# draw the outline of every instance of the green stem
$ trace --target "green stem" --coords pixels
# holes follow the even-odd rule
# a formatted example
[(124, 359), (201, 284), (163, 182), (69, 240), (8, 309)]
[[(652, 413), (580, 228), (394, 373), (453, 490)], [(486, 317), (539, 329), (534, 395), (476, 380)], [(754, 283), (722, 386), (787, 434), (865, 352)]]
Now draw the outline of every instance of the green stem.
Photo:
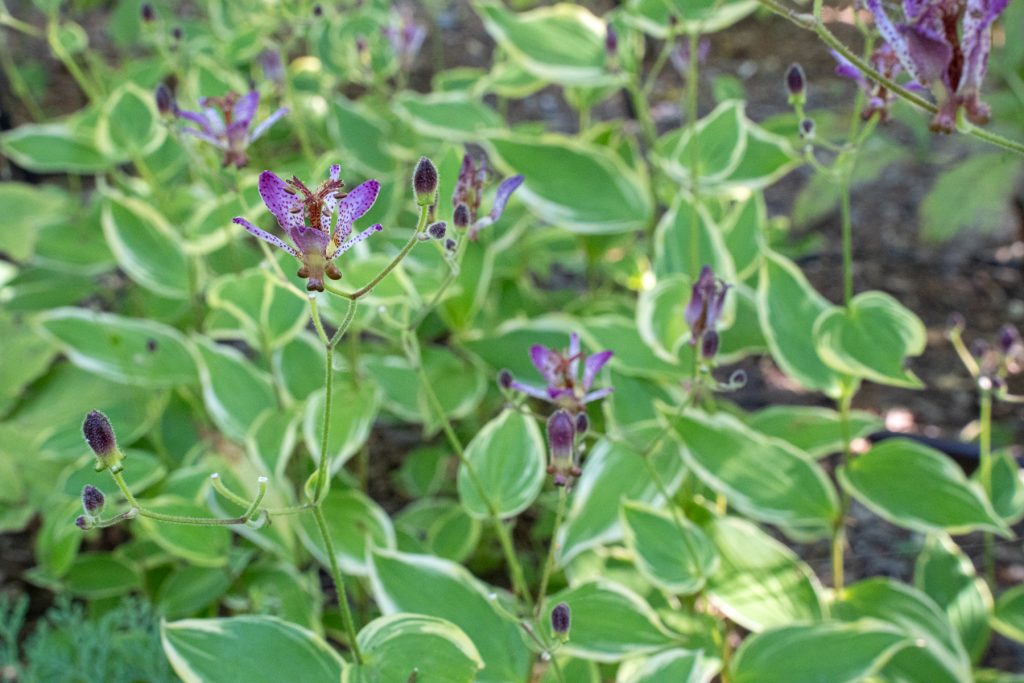
[(54, 55), (60, 60), (81, 89), (86, 95), (92, 104), (98, 104), (101, 98), (97, 89), (89, 80), (81, 68), (61, 42), (57, 33), (59, 28), (56, 16), (52, 16), (48, 21), (46, 34), (49, 46)]
[(312, 509), (324, 546), (327, 555), (336, 592), (343, 623), (356, 664), (363, 665), (363, 659), (358, 645), (356, 632), (348, 600), (343, 577), (335, 554), (333, 542), (329, 534), (326, 520), (319, 505), (314, 505)]
[[(982, 389), (980, 393), (980, 434), (979, 438), (980, 446), (979, 480), (987, 496), (991, 501), (992, 491), (992, 452), (991, 448), (992, 394), (990, 389)], [(995, 577), (994, 541), (992, 532), (985, 531), (983, 535), (983, 561), (986, 578), (990, 588), (995, 588)]]
[(650, 112), (646, 99), (636, 75), (631, 73), (626, 87), (632, 103), (635, 112), (641, 127), (646, 145), (648, 149), (653, 149), (657, 139), (657, 134), (656, 127)]
[(642, 89), (642, 93), (646, 99), (651, 94), (656, 84), (657, 79), (660, 73), (675, 47), (675, 40), (676, 34), (670, 31), (663, 43), (655, 62), (652, 67), (645, 80)]
[[(700, 194), (700, 168), (699, 143), (697, 126), (698, 112), (698, 95), (699, 63), (698, 56), (700, 35), (693, 31), (688, 36), (689, 61), (686, 87), (687, 109), (687, 128), (689, 132), (690, 156), (689, 164), (693, 210), (691, 222), (690, 249), (691, 253), (690, 264), (690, 276), (695, 279), (700, 267), (700, 216), (699, 211), (701, 203)], [(696, 359), (693, 367), (697, 367)]]
[(842, 170), (839, 182), (840, 207), (842, 234), (842, 250), (844, 306), (849, 310), (853, 296), (853, 265), (852, 226), (850, 192), (851, 173), (853, 163), (852, 159)]
[[(328, 447), (333, 398), (333, 385), (334, 375), (333, 366), (334, 350), (337, 344), (349, 327), (354, 317), (357, 304), (356, 300), (350, 300), (345, 318), (330, 340), (325, 343), (326, 358), (325, 367), (325, 393), (320, 450), (320, 460), (318, 467), (316, 483), (314, 488), (313, 501), (314, 505), (319, 505), (328, 479), (329, 462)], [(311, 306), (315, 327), (319, 318), (316, 309)], [(322, 322), (318, 327), (318, 332), (322, 334), (322, 338), (326, 339), (326, 334), (322, 331)]]
[(548, 553), (544, 565), (537, 595), (537, 600), (535, 610), (535, 617), (539, 619), (551, 574), (554, 568), (554, 559), (556, 547), (556, 537), (565, 515), (568, 494), (567, 487), (560, 487), (559, 496), (554, 525), (552, 531)]
[[(844, 561), (845, 527), (844, 521), (850, 504), (849, 494), (844, 489), (840, 487), (840, 506), (839, 513), (834, 525), (831, 546), (831, 552), (833, 575), (833, 585), (837, 595), (841, 594), (844, 588)], [(853, 384), (844, 382), (838, 405), (840, 420), (840, 426), (843, 443), (842, 466), (846, 468), (853, 454), (851, 450), (852, 438), (850, 423), (850, 416), (853, 394)]]

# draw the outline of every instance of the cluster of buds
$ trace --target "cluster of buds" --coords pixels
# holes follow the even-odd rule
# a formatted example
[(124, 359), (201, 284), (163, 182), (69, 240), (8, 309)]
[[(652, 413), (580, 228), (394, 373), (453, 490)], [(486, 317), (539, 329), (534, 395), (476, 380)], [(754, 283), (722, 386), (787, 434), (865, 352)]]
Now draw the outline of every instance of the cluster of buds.
[(729, 287), (725, 282), (715, 276), (710, 266), (705, 265), (693, 286), (691, 298), (684, 312), (684, 317), (691, 333), (689, 345), (700, 346), (701, 357), (705, 360), (712, 360), (717, 353), (720, 342), (717, 326)]
[(976, 339), (969, 348), (964, 344), (962, 336), (965, 326), (965, 319), (958, 314), (951, 318), (947, 332), (948, 336), (962, 361), (977, 382), (979, 389), (992, 393), (1002, 400), (1013, 402), (1024, 402), (1024, 396), (1011, 395), (1007, 390), (1007, 381), (1010, 376), (1016, 375), (1024, 371), (1024, 342), (1019, 331), (1014, 325), (1007, 323), (1001, 327), (993, 343), (982, 339)]
[(195, 124), (198, 128), (184, 127), (182, 131), (207, 142), (224, 152), (223, 165), (241, 168), (248, 163), (247, 150), (250, 144), (267, 132), (271, 126), (287, 114), (289, 109), (283, 107), (278, 109), (267, 118), (253, 128), (253, 123), (261, 98), (257, 91), (251, 91), (244, 96), (230, 91), (222, 97), (207, 97), (199, 99), (202, 110), (197, 112), (182, 110), (173, 105), (172, 111), (176, 117)]
[(514, 175), (502, 181), (497, 188), (494, 203), (489, 214), (478, 218), (483, 190), (491, 173), (485, 158), (476, 163), (470, 155), (466, 154), (463, 159), (452, 196), (453, 223), (457, 229), (468, 229), (467, 237), (473, 241), (477, 238), (479, 231), (497, 221), (503, 213), (509, 199), (514, 191), (522, 184), (524, 179), (522, 175)]
[[(368, 180), (347, 193), (342, 190), (344, 183), (340, 179), (340, 164), (330, 166), (329, 178), (313, 191), (295, 176), (286, 182), (269, 170), (260, 174), (258, 182), (259, 193), (267, 208), (293, 242), (293, 246), (255, 226), (242, 216), (232, 220), (258, 238), (289, 253), (302, 263), (297, 276), (307, 279), (307, 291), (324, 291), (324, 277), (337, 280), (342, 276), (333, 261), (352, 247), (382, 229), (381, 224), (376, 224), (352, 236), (353, 223), (367, 213), (375, 202), (380, 190), (380, 183), (375, 180)], [(336, 211), (337, 218), (332, 230), (332, 220)]]

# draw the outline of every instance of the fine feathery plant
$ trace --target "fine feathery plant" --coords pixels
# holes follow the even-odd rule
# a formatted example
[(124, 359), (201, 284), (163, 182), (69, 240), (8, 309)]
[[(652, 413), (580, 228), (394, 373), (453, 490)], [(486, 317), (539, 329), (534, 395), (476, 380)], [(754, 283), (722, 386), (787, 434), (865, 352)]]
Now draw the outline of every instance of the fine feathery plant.
[[(5, 209), (0, 421), (0, 530), (33, 532), (33, 564), (19, 578), (60, 598), (51, 616), (25, 627), (26, 598), (0, 601), (0, 649), (7, 678), (184, 681), (704, 682), (907, 681), (926, 683), (1018, 680), (985, 660), (994, 634), (1024, 643), (1024, 593), (999, 563), (1024, 515), (1024, 483), (994, 414), (1024, 401), (1012, 385), (1024, 362), (1024, 342), (1008, 321), (993, 343), (965, 342), (967, 322), (955, 317), (946, 331), (978, 396), (976, 467), (971, 475), (922, 439), (879, 438), (882, 424), (859, 392), (866, 382), (913, 390), (925, 386), (907, 363), (926, 351), (927, 327), (890, 293), (856, 290), (854, 192), (888, 125), (903, 121), (1018, 165), (1024, 149), (1010, 134), (1021, 113), (1019, 54), (1000, 61), (1008, 92), (982, 93), (991, 51), (1017, 51), (1010, 37), (1024, 18), (1003, 0), (866, 1), (851, 9), (777, 0), (631, 0), (600, 16), (583, 4), (467, 3), (495, 46), (487, 68), (451, 67), (458, 14), (442, 4), (240, 2), (122, 5), (103, 17), (112, 44), (99, 51), (82, 25), (99, 10), (44, 1), (0, 15), (14, 50), (0, 52), (18, 126), (0, 134), (0, 149), (21, 181), (0, 184)], [(707, 76), (716, 34), (744, 21), (778, 21), (813, 32), (856, 88), (852, 109), (841, 115), (814, 107), (814, 85), (798, 63), (777, 75), (790, 111), (755, 123), (740, 80)], [(769, 217), (764, 191), (802, 168), (818, 215), (838, 215), (837, 302), (820, 295), (800, 268), (782, 216)], [(853, 505), (912, 534), (908, 578), (850, 574)], [(762, 355), (822, 405), (743, 410), (733, 399)], [(576, 119), (573, 135), (512, 113), (547, 86), (556, 86)], [(28, 54), (45, 45), (82, 98), (78, 111), (58, 110)], [(827, 547), (827, 570), (818, 573), (795, 548)]]

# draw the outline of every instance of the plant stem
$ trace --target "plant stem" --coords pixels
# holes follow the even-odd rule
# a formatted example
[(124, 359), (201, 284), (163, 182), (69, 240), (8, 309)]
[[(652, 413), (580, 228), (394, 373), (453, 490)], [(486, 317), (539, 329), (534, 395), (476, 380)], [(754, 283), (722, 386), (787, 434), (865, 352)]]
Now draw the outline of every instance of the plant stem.
[[(357, 304), (356, 300), (350, 300), (348, 306), (345, 317), (333, 336), (325, 345), (326, 356), (325, 371), (325, 392), (320, 451), (320, 460), (318, 464), (317, 480), (314, 488), (313, 501), (314, 505), (319, 505), (327, 482), (329, 466), (328, 446), (333, 398), (333, 381), (334, 377), (333, 364), (334, 348), (347, 330), (353, 320)], [(311, 311), (314, 315), (314, 325), (318, 327), (318, 331), (326, 339), (326, 335), (322, 330), (322, 323), (317, 326), (318, 316), (315, 307), (311, 305)]]
[(556, 515), (547, 556), (543, 568), (542, 575), (537, 595), (537, 600), (535, 608), (535, 618), (539, 618), (550, 577), (554, 567), (554, 559), (556, 547), (556, 537), (565, 515), (568, 494), (567, 487), (562, 486), (559, 490), (559, 497), (556, 511)]
[[(831, 549), (833, 576), (833, 585), (837, 595), (842, 593), (844, 586), (844, 559), (845, 529), (844, 520), (850, 504), (849, 494), (840, 486), (840, 506), (839, 513), (834, 525)], [(853, 384), (844, 383), (838, 403), (840, 422), (840, 427), (843, 441), (842, 466), (847, 466), (852, 455), (851, 447), (852, 437), (850, 425), (850, 414), (853, 395)]]
[(844, 306), (849, 310), (853, 296), (853, 263), (852, 226), (850, 192), (851, 174), (853, 163), (852, 159), (841, 171), (839, 182), (840, 206), (842, 237), (842, 251)]
[(100, 100), (99, 92), (82, 70), (71, 54), (66, 50), (57, 33), (59, 28), (57, 17), (54, 15), (49, 18), (46, 31), (47, 41), (52, 52), (65, 67), (92, 104), (98, 104)]
[[(701, 205), (700, 194), (700, 156), (697, 124), (698, 112), (698, 87), (699, 71), (698, 56), (700, 35), (692, 31), (688, 36), (689, 61), (686, 87), (687, 109), (687, 129), (689, 133), (690, 156), (689, 167), (693, 208), (691, 223), (690, 248), (691, 253), (690, 264), (690, 275), (695, 281), (700, 265), (700, 230), (701, 222), (699, 210)], [(696, 352), (693, 368), (697, 368)]]
[[(985, 388), (980, 391), (980, 430), (979, 441), (980, 448), (979, 479), (987, 497), (991, 500), (992, 494), (992, 462), (991, 443), (992, 399), (991, 390)], [(983, 561), (986, 579), (991, 589), (995, 587), (995, 563), (993, 541), (993, 534), (987, 530), (983, 535)]]
[(329, 534), (326, 520), (319, 505), (314, 505), (312, 509), (328, 557), (333, 581), (335, 585), (342, 620), (356, 664), (361, 665), (363, 660), (357, 641), (357, 636), (348, 600), (343, 577), (335, 554), (333, 542)]

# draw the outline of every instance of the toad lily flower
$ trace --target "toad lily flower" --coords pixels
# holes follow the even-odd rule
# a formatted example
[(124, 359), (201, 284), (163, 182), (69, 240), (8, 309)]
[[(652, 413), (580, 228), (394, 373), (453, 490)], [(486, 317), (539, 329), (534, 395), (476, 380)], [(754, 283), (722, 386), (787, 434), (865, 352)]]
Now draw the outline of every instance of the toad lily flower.
[[(613, 387), (592, 390), (593, 383), (600, 371), (614, 354), (609, 349), (590, 356), (581, 351), (579, 334), (573, 333), (570, 337), (569, 349), (565, 352), (539, 345), (532, 346), (530, 350), (531, 360), (548, 385), (544, 389), (519, 382), (505, 369), (499, 375), (499, 383), (505, 389), (512, 389), (551, 403), (575, 413), (583, 412), (586, 404), (603, 398), (612, 393)], [(582, 379), (580, 373), (581, 360), (583, 367)]]
[(705, 265), (702, 269), (697, 281), (693, 286), (691, 299), (684, 312), (684, 318), (691, 331), (690, 344), (696, 346), (700, 341), (702, 354), (705, 359), (713, 357), (717, 351), (719, 339), (716, 328), (729, 286), (715, 276), (710, 266)]
[(903, 67), (917, 83), (931, 90), (940, 109), (931, 121), (933, 131), (950, 133), (955, 129), (957, 111), (962, 105), (969, 121), (984, 125), (990, 118), (990, 108), (980, 100), (980, 88), (986, 72), (991, 43), (991, 26), (1008, 4), (1009, 0), (903, 0), (903, 13), (907, 23), (894, 23), (885, 11), (882, 0), (864, 0), (874, 17), (878, 30)]
[[(293, 255), (302, 262), (297, 276), (308, 279), (307, 289), (311, 291), (324, 291), (324, 276), (337, 280), (342, 277), (333, 260), (383, 227), (378, 223), (352, 236), (353, 222), (365, 215), (373, 205), (381, 188), (377, 180), (367, 180), (347, 194), (341, 190), (344, 184), (340, 179), (340, 165), (331, 165), (328, 179), (315, 190), (310, 190), (296, 176), (286, 182), (270, 171), (264, 171), (259, 177), (258, 190), (267, 207), (290, 238), (295, 247), (253, 225), (243, 217), (237, 217), (232, 220), (257, 237)], [(337, 209), (337, 222), (332, 232), (330, 225)]]
[(453, 222), (459, 228), (469, 227), (468, 236), (472, 241), (477, 238), (479, 231), (496, 222), (502, 215), (509, 199), (515, 190), (524, 182), (523, 175), (514, 175), (502, 181), (496, 191), (494, 203), (489, 214), (478, 219), (477, 215), (480, 208), (483, 188), (490, 174), (486, 159), (476, 166), (471, 156), (467, 153), (463, 158), (452, 199), (452, 205), (454, 209)]
[(252, 128), (252, 124), (261, 98), (258, 92), (252, 91), (242, 97), (231, 91), (221, 98), (207, 97), (200, 99), (200, 104), (203, 108), (201, 112), (176, 110), (176, 115), (199, 126), (198, 128), (186, 127), (181, 130), (211, 144), (224, 151), (224, 166), (234, 165), (237, 169), (245, 166), (248, 161), (246, 151), (249, 145), (261, 136), (276, 122), (288, 113), (288, 108), (280, 108), (259, 124)]

